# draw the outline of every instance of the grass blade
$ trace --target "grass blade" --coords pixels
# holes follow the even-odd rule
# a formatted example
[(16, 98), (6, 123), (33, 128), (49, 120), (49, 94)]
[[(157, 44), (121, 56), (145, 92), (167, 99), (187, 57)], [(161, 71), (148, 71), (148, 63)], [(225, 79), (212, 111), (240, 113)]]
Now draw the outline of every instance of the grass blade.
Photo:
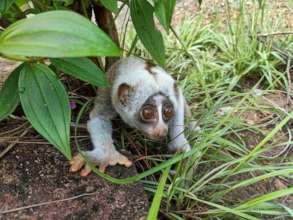
[(235, 208), (237, 210), (241, 210), (249, 208), (265, 202), (269, 201), (282, 197), (287, 196), (293, 194), (293, 187), (289, 187), (291, 188), (288, 188), (273, 192), (263, 195), (248, 201), (241, 205)]
[(170, 166), (163, 170), (163, 173), (160, 179), (155, 195), (153, 199), (151, 207), (148, 214), (147, 220), (153, 220), (157, 219), (158, 213), (160, 208), (161, 200), (163, 196), (163, 193), (166, 182), (170, 169), (171, 166)]

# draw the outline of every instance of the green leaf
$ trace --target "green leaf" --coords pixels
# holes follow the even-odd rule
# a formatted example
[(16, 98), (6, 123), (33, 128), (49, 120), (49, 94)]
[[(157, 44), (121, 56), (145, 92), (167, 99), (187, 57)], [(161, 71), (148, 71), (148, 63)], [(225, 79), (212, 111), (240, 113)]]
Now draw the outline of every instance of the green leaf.
[(165, 62), (165, 55), (164, 44), (163, 39), (161, 34), (155, 27), (154, 23), (153, 14), (154, 10), (150, 3), (144, 0), (131, 0), (130, 5), (130, 9), (132, 20), (138, 36), (142, 43), (152, 56), (159, 64), (163, 66)]
[(1, 16), (1, 15), (7, 11), (16, 0), (1, 0), (0, 3), (0, 18)]
[(52, 1), (55, 11), (57, 8), (57, 10), (61, 9), (59, 10), (66, 10), (68, 6), (73, 4), (74, 2), (74, 0), (53, 0), (53, 3)]
[(278, 198), (288, 196), (293, 194), (293, 187), (288, 187), (290, 188), (281, 189), (283, 190), (276, 191), (262, 195), (258, 197), (252, 199), (248, 201), (247, 201), (235, 208), (237, 210), (243, 210), (249, 208), (254, 207), (262, 203), (273, 200), (278, 199)]
[(90, 59), (86, 58), (65, 58), (61, 59), (51, 59), (52, 63), (52, 64), (65, 73), (73, 76), (77, 78), (90, 83), (95, 86), (97, 86), (104, 87), (108, 85), (107, 80), (105, 76), (105, 73), (96, 66)]
[(18, 83), (20, 72), (23, 67), (23, 65), (21, 65), (15, 69), (9, 76), (7, 80), (5, 82), (3, 87), (0, 91), (0, 107), (1, 105), (0, 112), (0, 121), (7, 117), (8, 116), (15, 110), (19, 103), (18, 84)]
[(166, 31), (168, 31), (170, 27), (171, 22), (174, 9), (176, 4), (176, 0), (155, 0), (155, 13), (162, 26), (163, 26)]
[(71, 153), (69, 137), (70, 133), (70, 125), (71, 115), (68, 97), (65, 89), (52, 70), (43, 64), (25, 64), (25, 65), (20, 74), (19, 87), (21, 104), (26, 116), (36, 130), (60, 151), (65, 155), (67, 159), (71, 159)]
[(278, 216), (283, 215), (283, 216), (287, 214), (281, 206), (280, 204), (273, 202), (265, 202), (246, 209), (245, 210), (246, 213), (250, 213), (255, 215), (255, 214), (264, 216), (265, 215), (269, 215), (274, 216), (272, 215)]
[(104, 6), (111, 11), (115, 13), (119, 12), (118, 11), (118, 4), (117, 0), (100, 0), (100, 1), (103, 5)]
[(104, 32), (84, 17), (74, 12), (68, 11), (57, 10), (38, 14), (32, 17), (21, 20), (8, 27), (0, 36), (0, 53), (9, 56), (20, 56), (53, 57), (72, 57), (95, 56), (119, 56), (122, 52)]
[(160, 207), (162, 196), (163, 198), (163, 193), (166, 182), (171, 166), (169, 166), (164, 170), (161, 178), (160, 179), (159, 184), (157, 189), (153, 200), (152, 203), (151, 207), (148, 214), (147, 220), (152, 220), (159, 219), (157, 218)]
[(16, 2), (17, 6), (21, 7), (28, 3), (27, 0), (16, 0)]
[(290, 216), (291, 217), (293, 218), (293, 209), (289, 207), (287, 207), (287, 206), (283, 204), (278, 204), (281, 206), (282, 206), (285, 210)]
[[(62, 3), (63, 2), (65, 6), (69, 6), (69, 5), (73, 4), (74, 0), (61, 0)], [(59, 1), (60, 1), (60, 0), (59, 0)]]

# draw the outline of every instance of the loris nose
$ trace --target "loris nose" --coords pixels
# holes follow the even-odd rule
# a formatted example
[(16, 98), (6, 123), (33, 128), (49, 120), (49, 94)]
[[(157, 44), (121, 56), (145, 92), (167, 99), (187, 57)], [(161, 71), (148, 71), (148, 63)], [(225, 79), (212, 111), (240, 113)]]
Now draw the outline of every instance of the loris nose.
[(152, 135), (154, 138), (155, 139), (162, 139), (166, 137), (168, 131), (167, 128), (163, 127), (162, 127), (155, 129)]

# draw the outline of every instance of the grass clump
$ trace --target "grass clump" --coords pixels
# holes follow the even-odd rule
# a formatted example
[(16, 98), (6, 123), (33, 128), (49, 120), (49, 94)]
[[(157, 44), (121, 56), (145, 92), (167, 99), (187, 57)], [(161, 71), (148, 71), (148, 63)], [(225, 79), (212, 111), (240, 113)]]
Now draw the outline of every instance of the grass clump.
[[(185, 96), (191, 108), (193, 116), (190, 120), (196, 120), (201, 129), (196, 131), (188, 131), (190, 142), (197, 151), (196, 155), (180, 162), (173, 167), (167, 179), (164, 189), (160, 212), (161, 216), (173, 219), (284, 219), (292, 217), (293, 174), (292, 149), (292, 120), (293, 114), (291, 77), (292, 73), (292, 36), (285, 34), (268, 35), (267, 33), (282, 32), (275, 29), (280, 21), (280, 15), (277, 20), (270, 19), (273, 7), (271, 1), (249, 1), (248, 7), (245, 1), (240, 1), (236, 4), (225, 0), (225, 10), (217, 19), (213, 18), (210, 22), (203, 18), (205, 11), (201, 11), (194, 19), (186, 19), (169, 34), (164, 36), (167, 50), (167, 68), (179, 82), (184, 89)], [(166, 150), (160, 151), (142, 139), (137, 137), (136, 143), (142, 147), (135, 152), (142, 155), (144, 159), (139, 160), (138, 166), (142, 169), (157, 166), (158, 162), (173, 156), (161, 154)], [(159, 176), (153, 175), (143, 181), (148, 192), (155, 193), (158, 186)], [(138, 42), (132, 51), (137, 55), (147, 58), (147, 54)], [(134, 38), (135, 34), (130, 31), (126, 42), (130, 48)]]

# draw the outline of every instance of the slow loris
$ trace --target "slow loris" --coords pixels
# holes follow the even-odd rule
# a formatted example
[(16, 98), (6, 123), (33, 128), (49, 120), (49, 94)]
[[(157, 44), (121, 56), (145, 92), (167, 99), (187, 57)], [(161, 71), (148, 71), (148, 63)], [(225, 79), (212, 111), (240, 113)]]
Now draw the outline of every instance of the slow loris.
[[(110, 68), (107, 74), (112, 87), (105, 89), (100, 89), (96, 98), (94, 107), (90, 114), (90, 119), (87, 124), (94, 150), (82, 152), (89, 161), (99, 166), (100, 171), (104, 172), (107, 166), (119, 164), (129, 167), (132, 163), (128, 158), (117, 151), (113, 142), (111, 121), (118, 113), (123, 121), (132, 127), (137, 129), (142, 132), (151, 139), (156, 140), (163, 139), (169, 134), (170, 140), (168, 147), (170, 151), (186, 151), (190, 150), (190, 146), (184, 134), (184, 116), (187, 110), (187, 106), (182, 91), (176, 84), (175, 80), (162, 68), (149, 63), (139, 58), (133, 57), (121, 59)], [(89, 166), (85, 164), (85, 159), (79, 154), (72, 159), (70, 171), (75, 172), (81, 170), (81, 176), (87, 176), (91, 171)]]

